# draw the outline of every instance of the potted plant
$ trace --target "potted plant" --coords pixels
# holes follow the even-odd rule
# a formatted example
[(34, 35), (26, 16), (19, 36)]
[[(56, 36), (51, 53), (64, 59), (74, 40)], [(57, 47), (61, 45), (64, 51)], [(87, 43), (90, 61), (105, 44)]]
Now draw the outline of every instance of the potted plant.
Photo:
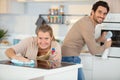
[(9, 31), (2, 29), (0, 29), (0, 41), (5, 37), (7, 36), (7, 32)]

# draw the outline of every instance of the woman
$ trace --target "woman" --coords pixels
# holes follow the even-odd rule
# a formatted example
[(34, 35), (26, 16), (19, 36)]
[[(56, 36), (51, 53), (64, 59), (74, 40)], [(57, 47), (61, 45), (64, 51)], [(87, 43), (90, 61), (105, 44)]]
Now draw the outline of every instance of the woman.
[[(5, 53), (6, 53), (6, 54), (10, 59), (14, 59), (24, 62), (29, 62), (31, 60), (40, 60), (44, 59), (49, 60), (53, 60), (55, 62), (55, 66), (56, 65), (61, 62), (61, 49), (60, 45), (56, 42), (54, 37), (53, 34), (52, 28), (48, 25), (46, 24), (44, 24), (40, 26), (36, 31), (37, 37), (30, 37), (21, 41), (21, 42), (15, 45), (10, 48), (7, 49)], [(52, 53), (52, 48), (56, 49), (55, 50), (54, 54), (50, 54)]]

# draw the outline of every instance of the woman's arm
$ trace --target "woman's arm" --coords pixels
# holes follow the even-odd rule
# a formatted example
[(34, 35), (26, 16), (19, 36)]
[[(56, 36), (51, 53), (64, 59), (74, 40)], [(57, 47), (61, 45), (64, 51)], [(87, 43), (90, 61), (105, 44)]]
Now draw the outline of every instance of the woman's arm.
[(9, 48), (5, 51), (5, 53), (10, 59), (14, 59), (25, 62), (31, 61), (29, 59), (25, 58), (22, 56), (17, 56), (14, 50), (15, 49)]
[(55, 45), (52, 45), (53, 48), (55, 48), (55, 52), (52, 54), (50, 54), (50, 58), (49, 59), (54, 61), (54, 63), (53, 67), (59, 67), (61, 64), (61, 59), (62, 57), (61, 52), (61, 48), (60, 44), (56, 42)]

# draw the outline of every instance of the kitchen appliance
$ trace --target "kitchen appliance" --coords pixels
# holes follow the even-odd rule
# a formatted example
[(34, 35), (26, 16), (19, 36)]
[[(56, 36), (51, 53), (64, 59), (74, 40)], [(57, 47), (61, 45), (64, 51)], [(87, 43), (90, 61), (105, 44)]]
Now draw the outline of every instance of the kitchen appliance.
[(111, 31), (112, 33), (113, 34), (111, 40), (112, 38), (112, 44), (110, 48), (108, 48), (109, 50), (107, 51), (108, 53), (107, 57), (105, 54), (105, 57), (103, 57), (104, 53), (103, 51), (103, 54), (94, 55), (96, 56), (94, 57), (93, 58), (93, 66), (91, 70), (93, 71), (90, 73), (94, 73), (92, 75), (92, 79), (90, 80), (120, 80), (120, 75), (119, 77), (120, 73), (120, 69), (119, 71), (120, 63), (120, 24), (119, 24), (120, 22), (116, 23), (117, 22), (106, 22), (108, 23), (104, 23), (99, 26), (99, 27), (101, 26), (100, 32), (99, 36), (100, 34), (101, 36), (102, 32), (107, 31)]
[[(116, 15), (113, 16), (114, 15), (109, 15), (110, 17), (110, 21), (109, 18), (101, 24), (99, 25), (98, 26), (96, 30), (96, 37), (97, 37), (103, 33), (101, 32), (108, 31), (106, 32), (111, 31), (113, 35), (111, 39), (112, 39), (112, 45), (111, 45), (109, 53), (108, 58), (120, 58), (120, 22), (118, 22), (118, 19), (120, 18), (117, 18), (120, 17), (120, 15), (117, 15), (118, 16), (116, 17), (115, 18)], [(101, 54), (97, 54), (97, 56), (101, 56)], [(102, 42), (101, 45), (103, 44)], [(111, 19), (112, 17), (112, 21)]]
[[(108, 57), (115, 58), (120, 58), (120, 27), (118, 26), (119, 27), (112, 26), (110, 27), (105, 27), (101, 28), (101, 35), (102, 33), (102, 32), (106, 31), (108, 31), (106, 32), (111, 31), (113, 35), (111, 39), (112, 39), (112, 45), (111, 45)], [(101, 45), (103, 44), (102, 42)], [(110, 24), (109, 23), (109, 25), (110, 25)]]
[(97, 39), (101, 34), (103, 31), (111, 31), (113, 33), (112, 40), (112, 47), (111, 45), (108, 57), (109, 59), (113, 58), (116, 59), (120, 59), (120, 14), (115, 14), (109, 13), (106, 18), (102, 24), (97, 25), (96, 29), (95, 33), (96, 31), (95, 35)]
[(120, 47), (120, 30), (106, 30), (102, 29), (101, 32), (101, 33), (105, 31), (108, 31), (106, 32), (111, 31), (113, 34), (112, 39), (112, 43), (111, 47)]

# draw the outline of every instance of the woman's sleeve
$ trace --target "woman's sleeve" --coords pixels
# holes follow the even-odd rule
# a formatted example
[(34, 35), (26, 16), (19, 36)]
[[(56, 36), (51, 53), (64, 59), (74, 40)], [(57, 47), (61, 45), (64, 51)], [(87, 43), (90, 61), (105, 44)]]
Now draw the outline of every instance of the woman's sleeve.
[(59, 56), (59, 59), (61, 63), (62, 54), (61, 56), (61, 47), (59, 43), (55, 41), (55, 45), (54, 45), (56, 49), (56, 54), (60, 55)]
[(19, 43), (11, 47), (15, 50), (16, 54), (18, 54), (19, 53), (23, 55), (23, 57), (26, 53), (28, 47), (31, 42), (31, 39), (33, 38), (28, 38), (21, 40)]

